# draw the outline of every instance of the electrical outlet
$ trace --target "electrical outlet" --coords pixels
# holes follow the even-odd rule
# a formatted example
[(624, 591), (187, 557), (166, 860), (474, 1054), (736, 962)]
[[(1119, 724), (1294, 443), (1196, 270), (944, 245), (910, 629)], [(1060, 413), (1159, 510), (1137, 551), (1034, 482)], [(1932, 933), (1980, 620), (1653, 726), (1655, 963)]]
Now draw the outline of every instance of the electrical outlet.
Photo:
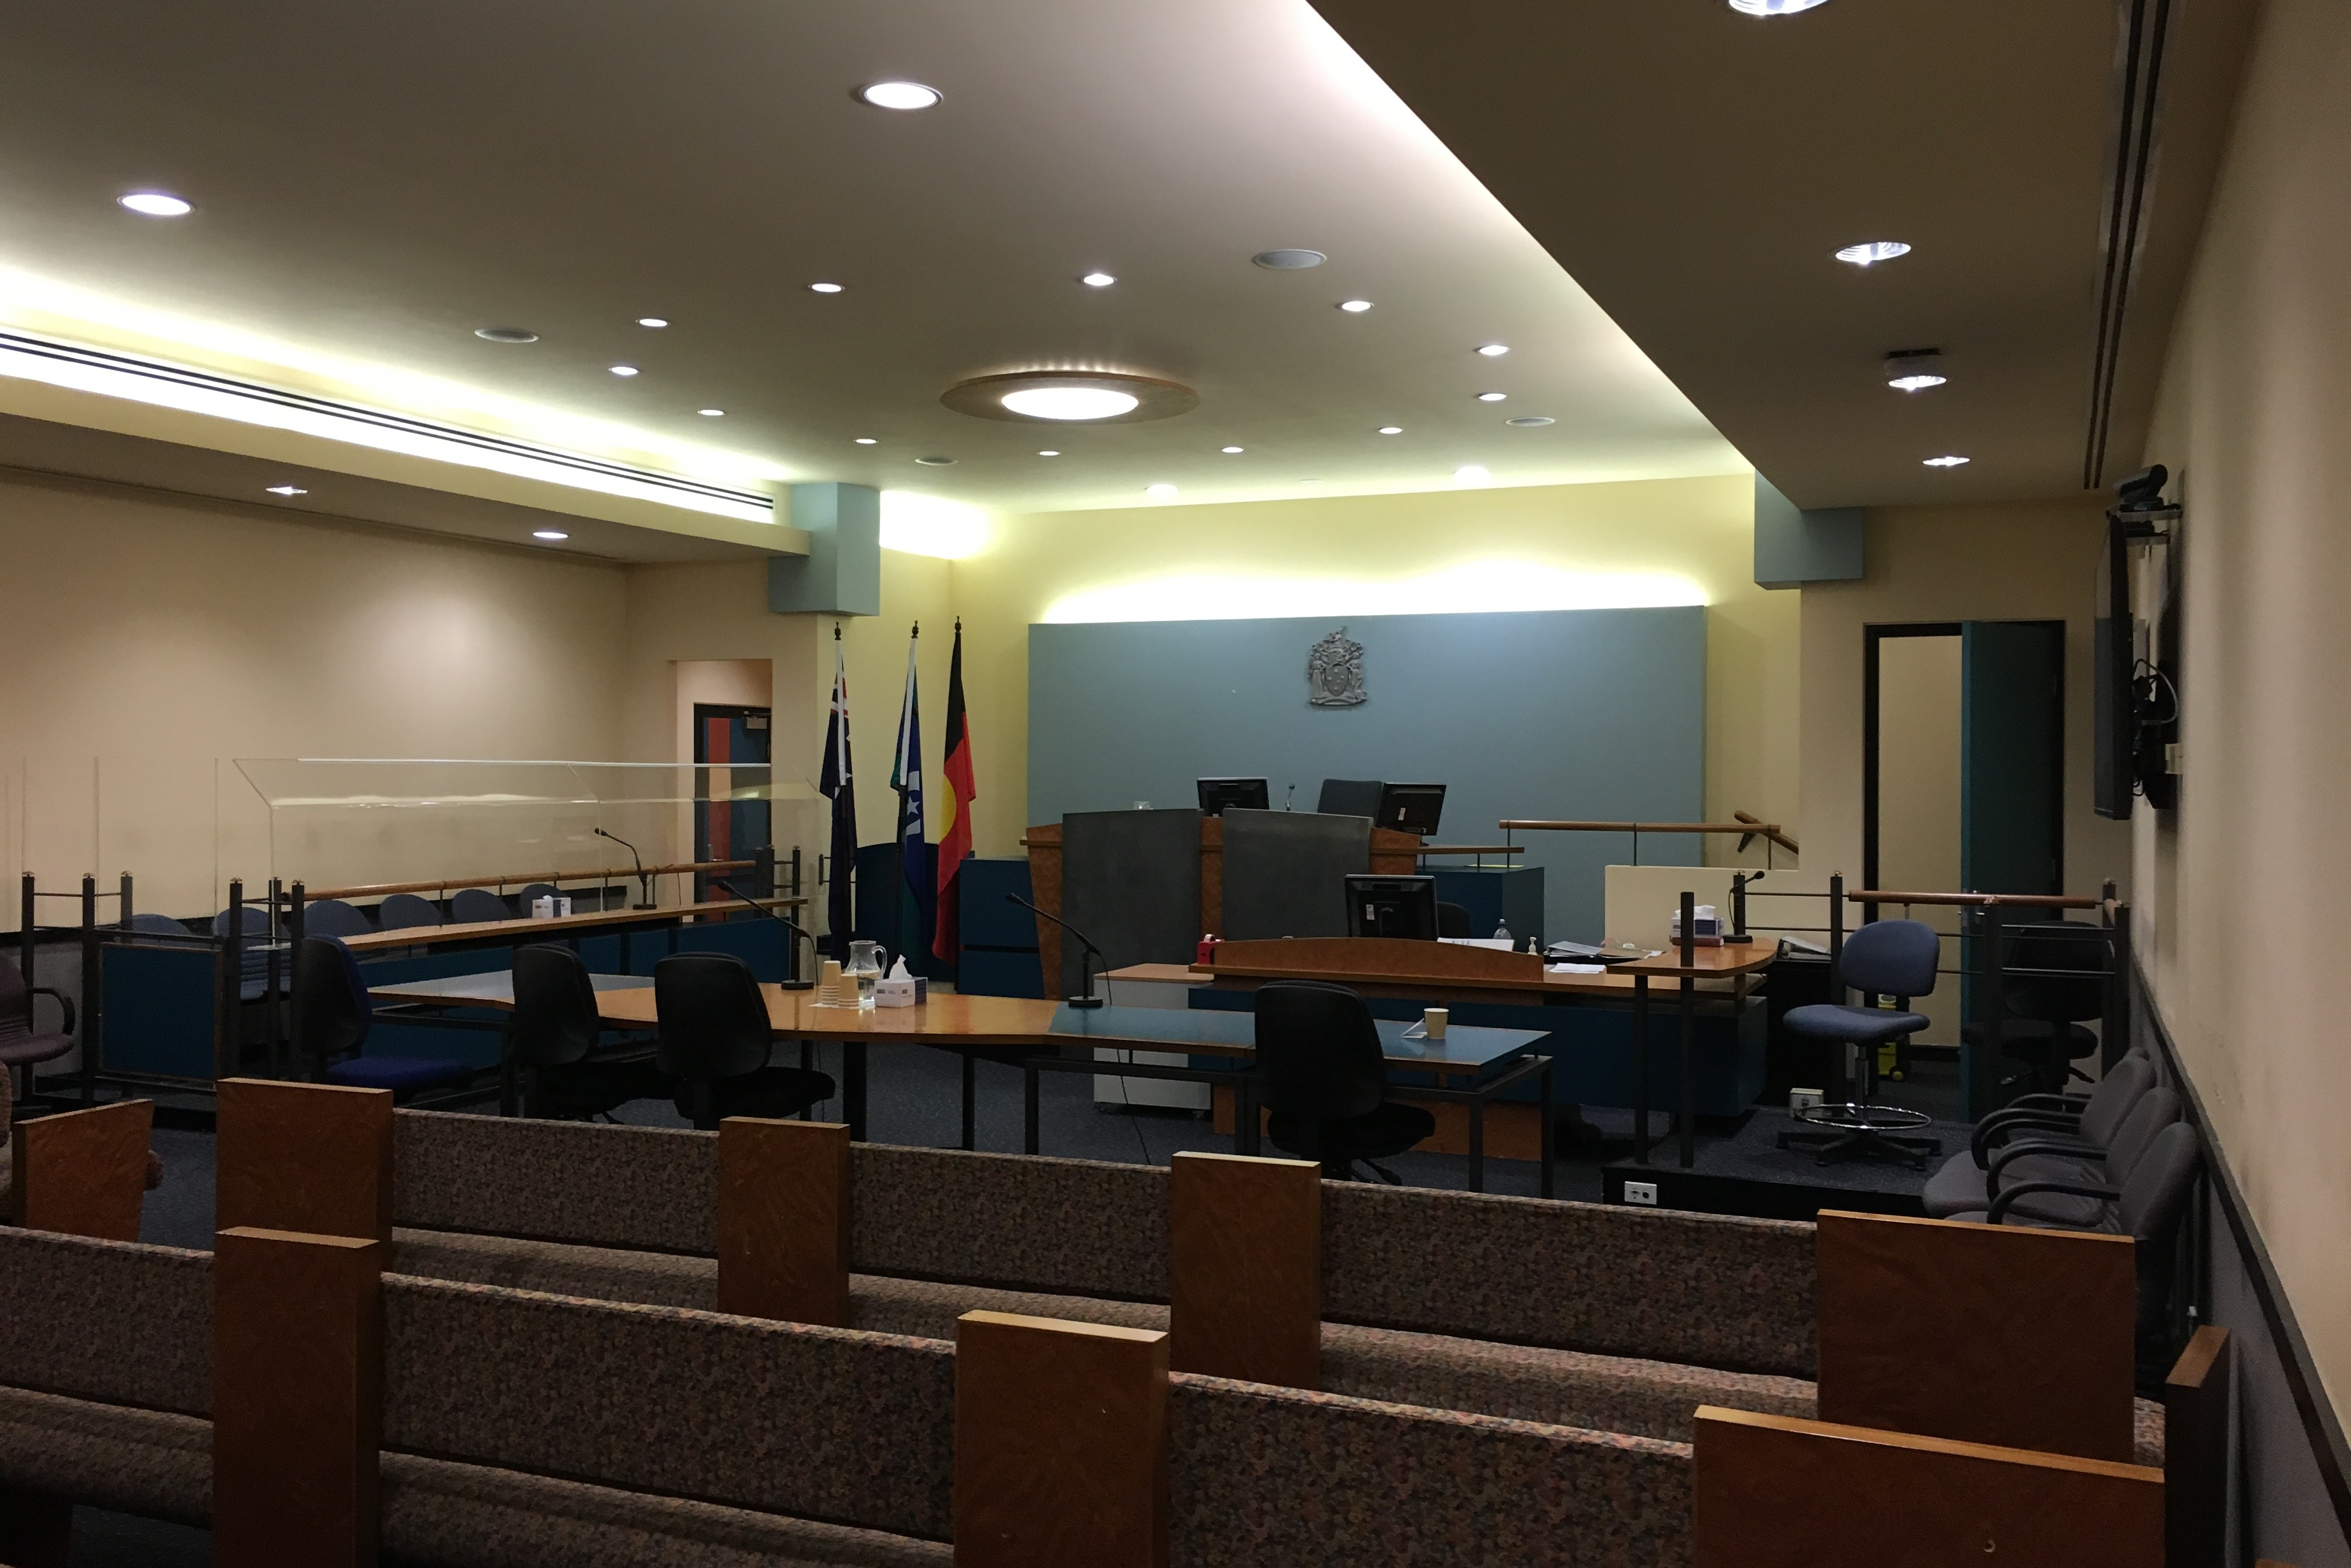
[(1657, 1204), (1657, 1187), (1655, 1182), (1626, 1181), (1624, 1185), (1624, 1200), (1626, 1204), (1654, 1207)]

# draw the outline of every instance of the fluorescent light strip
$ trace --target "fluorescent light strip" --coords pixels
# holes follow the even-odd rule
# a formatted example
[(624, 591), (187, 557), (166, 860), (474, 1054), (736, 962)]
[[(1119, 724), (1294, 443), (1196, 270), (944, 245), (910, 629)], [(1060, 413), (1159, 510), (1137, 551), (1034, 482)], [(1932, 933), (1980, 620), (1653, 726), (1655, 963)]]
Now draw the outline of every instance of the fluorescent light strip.
[(751, 522), (775, 523), (774, 505), (768, 497), (522, 444), (392, 413), (294, 393), (162, 363), (0, 330), (0, 374), (276, 429)]

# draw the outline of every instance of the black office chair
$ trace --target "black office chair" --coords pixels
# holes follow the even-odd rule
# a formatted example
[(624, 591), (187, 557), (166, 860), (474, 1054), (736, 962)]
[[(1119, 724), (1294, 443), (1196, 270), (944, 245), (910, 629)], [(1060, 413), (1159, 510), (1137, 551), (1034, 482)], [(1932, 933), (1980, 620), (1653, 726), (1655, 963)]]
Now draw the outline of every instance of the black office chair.
[(1440, 938), (1454, 937), (1468, 937), (1472, 936), (1470, 917), (1466, 906), (1439, 901), (1437, 905), (1437, 934)]
[(340, 1086), (390, 1089), (398, 1097), (431, 1088), (465, 1083), (475, 1071), (469, 1063), (450, 1059), (360, 1054), (373, 1027), (372, 1007), (355, 959), (339, 938), (306, 937), (295, 946), (292, 981), (292, 1021), (296, 1045), (313, 1059), (314, 1080)]
[(618, 1106), (638, 1099), (672, 1099), (676, 1085), (650, 1061), (591, 1061), (602, 1030), (590, 971), (573, 949), (550, 944), (517, 947), (513, 957), (514, 1008), (505, 1040), (505, 1062), (519, 1091), (519, 1104), (523, 1116), (573, 1120), (608, 1119)]
[(806, 1069), (771, 1065), (774, 1044), (765, 998), (749, 966), (737, 956), (716, 953), (678, 954), (657, 962), (654, 973), (659, 1043), (653, 1065), (675, 1082), (674, 1104), (698, 1129), (713, 1132), (726, 1116), (785, 1117), (832, 1097), (836, 1086), (830, 1075)]
[(545, 883), (531, 883), (522, 888), (517, 897), (517, 915), (525, 918), (533, 917), (536, 901), (540, 897), (558, 898), (563, 896), (560, 889), (553, 884)]
[(362, 912), (353, 905), (340, 900), (329, 899), (306, 904), (302, 910), (304, 936), (338, 937), (367, 935), (374, 929)]
[[(2022, 925), (2008, 932), (2000, 977), (2003, 1005), (1997, 1050), (2022, 1066), (2001, 1081), (2003, 1090), (2021, 1088), (2038, 1092), (2061, 1092), (2071, 1077), (2085, 1077), (2071, 1065), (2097, 1050), (2097, 1037), (2080, 1024), (2104, 1016), (2106, 991), (2107, 935), (2099, 925), (2064, 920)], [(1979, 1050), (1991, 1043), (1989, 1025), (1980, 1021), (1964, 1026), (1961, 1038)], [(2054, 970), (2077, 971), (2072, 976), (2025, 972)]]
[(1268, 1135), (1277, 1148), (1322, 1164), (1325, 1179), (1353, 1180), (1353, 1163), (1361, 1160), (1390, 1185), (1400, 1185), (1400, 1178), (1371, 1162), (1405, 1152), (1436, 1132), (1435, 1117), (1426, 1109), (1388, 1100), (1384, 1052), (1368, 1007), (1360, 994), (1343, 987), (1318, 982), (1282, 982), (1262, 985), (1254, 998), (1257, 1101), (1270, 1113)]
[(1799, 1007), (1783, 1015), (1782, 1027), (1792, 1034), (1856, 1048), (1864, 1063), (1858, 1099), (1808, 1107), (1794, 1113), (1815, 1129), (1781, 1133), (1779, 1147), (1815, 1153), (1820, 1166), (1859, 1157), (1894, 1160), (1923, 1169), (1928, 1158), (1942, 1152), (1939, 1139), (1900, 1135), (1930, 1124), (1927, 1114), (1876, 1102), (1878, 1048), (1927, 1028), (1931, 1020), (1908, 1010), (1909, 1000), (1935, 989), (1940, 939), (1931, 927), (1917, 921), (1882, 920), (1865, 924), (1844, 941), (1838, 961), (1834, 996), (1848, 986), (1869, 996), (1890, 995), (1896, 1000), (1895, 1009), (1831, 1004)]
[[(2144, 1054), (2133, 1053), (2116, 1063), (2092, 1093), (2074, 1106), (2016, 1104), (1990, 1113), (1977, 1124), (1970, 1151), (1953, 1155), (1928, 1178), (1922, 1196), (1927, 1216), (1938, 1218), (1988, 1207), (1988, 1170), (1995, 1158), (2001, 1158), (2011, 1179), (2025, 1179), (2033, 1175), (2059, 1176), (2080, 1173), (2103, 1161), (2134, 1107), (2155, 1085), (2154, 1065)], [(2007, 1165), (2006, 1149), (2029, 1144), (2036, 1146), (2015, 1166)]]
[(438, 926), (445, 923), (444, 915), (433, 904), (413, 894), (401, 893), (389, 895), (382, 900), (378, 908), (379, 927), (385, 931)]
[(465, 924), (500, 922), (515, 918), (514, 914), (503, 898), (487, 889), (468, 888), (457, 891), (451, 900), (451, 924)]

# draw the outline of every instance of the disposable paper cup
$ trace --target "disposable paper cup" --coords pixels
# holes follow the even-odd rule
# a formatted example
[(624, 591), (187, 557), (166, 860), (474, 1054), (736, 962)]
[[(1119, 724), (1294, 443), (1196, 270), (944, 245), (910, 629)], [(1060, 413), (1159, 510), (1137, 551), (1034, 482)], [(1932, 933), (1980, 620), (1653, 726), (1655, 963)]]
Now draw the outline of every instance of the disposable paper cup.
[(1424, 1022), (1426, 1036), (1432, 1040), (1441, 1040), (1445, 1038), (1449, 1013), (1447, 1008), (1429, 1008), (1425, 1009)]

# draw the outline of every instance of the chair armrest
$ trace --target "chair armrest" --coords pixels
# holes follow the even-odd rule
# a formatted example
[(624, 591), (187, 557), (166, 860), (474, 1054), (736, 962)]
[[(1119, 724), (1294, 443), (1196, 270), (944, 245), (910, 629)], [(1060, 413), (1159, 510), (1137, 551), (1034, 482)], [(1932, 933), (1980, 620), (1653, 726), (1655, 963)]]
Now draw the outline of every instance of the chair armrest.
[(2019, 1096), (2010, 1102), (2001, 1110), (2031, 1110), (2059, 1113), (2079, 1113), (2086, 1105), (2090, 1097), (2086, 1094), (2036, 1092)]
[(57, 1003), (62, 1012), (63, 1019), (63, 1033), (73, 1034), (76, 1030), (76, 1012), (72, 1000), (63, 993), (52, 988), (43, 987), (33, 987), (28, 988), (32, 996), (48, 996)]
[(2104, 1162), (2107, 1151), (2099, 1145), (2082, 1140), (2050, 1139), (2011, 1144), (1992, 1153), (1986, 1173), (1995, 1185), (2003, 1167), (2023, 1155), (2039, 1154), (2082, 1156)]
[(2037, 1193), (2046, 1192), (2085, 1197), (2109, 1201), (2117, 1200), (2121, 1195), (2118, 1189), (2089, 1184), (2048, 1180), (2034, 1180), (2017, 1184), (1994, 1197), (1987, 1214), (1987, 1223), (2000, 1225), (2020, 1198)]
[(2074, 1117), (2016, 1113), (2003, 1109), (1980, 1122), (1971, 1141), (1970, 1153), (1979, 1168), (1987, 1168), (1987, 1153), (1996, 1142), (2001, 1142), (2011, 1131), (2029, 1130), (2063, 1134), (2077, 1133), (2080, 1120)]

